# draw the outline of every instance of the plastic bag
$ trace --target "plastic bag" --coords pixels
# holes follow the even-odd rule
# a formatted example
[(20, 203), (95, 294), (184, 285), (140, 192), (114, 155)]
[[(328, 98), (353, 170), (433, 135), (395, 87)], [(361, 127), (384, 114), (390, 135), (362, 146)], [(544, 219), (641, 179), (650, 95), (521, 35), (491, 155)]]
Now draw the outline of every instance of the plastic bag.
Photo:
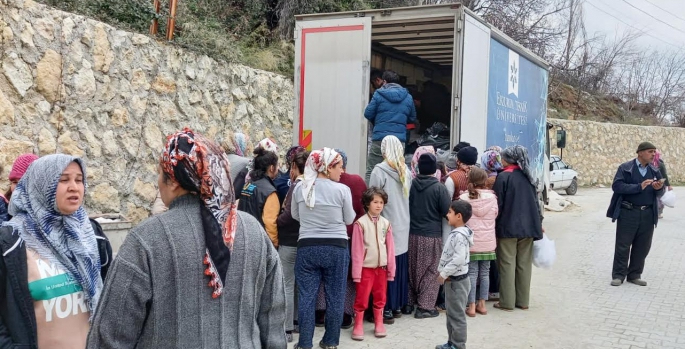
[(671, 191), (666, 191), (666, 192), (660, 199), (661, 203), (666, 206), (672, 208), (674, 208), (676, 203), (676, 196), (673, 190), (669, 190)]
[(450, 140), (450, 132), (448, 127), (444, 124), (437, 122), (430, 126), (426, 131), (417, 141), (419, 146), (432, 146), (437, 149), (449, 150)]
[(551, 268), (555, 261), (556, 257), (555, 241), (548, 239), (547, 235), (543, 233), (543, 238), (540, 240), (534, 242), (533, 251), (533, 263), (536, 267), (541, 268)]

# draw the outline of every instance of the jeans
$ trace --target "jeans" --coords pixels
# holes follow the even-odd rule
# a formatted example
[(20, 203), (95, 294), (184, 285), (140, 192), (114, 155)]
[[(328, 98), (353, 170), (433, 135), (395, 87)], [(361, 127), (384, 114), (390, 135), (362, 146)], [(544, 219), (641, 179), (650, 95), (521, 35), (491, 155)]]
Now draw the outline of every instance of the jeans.
[(488, 300), (489, 286), (490, 279), (489, 274), (491, 261), (471, 261), (469, 264), (469, 277), (471, 285), (468, 297), (468, 304), (475, 303), (476, 299), (476, 290), (478, 281), (480, 282), (480, 286), (478, 294), (478, 300)]
[(280, 246), (278, 251), (283, 271), (284, 279), (284, 285), (286, 296), (286, 325), (285, 327), (286, 331), (290, 331), (294, 330), (294, 321), (297, 315), (296, 312), (295, 276), (295, 267), (297, 252), (297, 247), (287, 246)]
[(315, 325), (315, 306), (320, 283), (323, 282), (325, 291), (326, 305), (325, 333), (321, 342), (328, 346), (338, 346), (340, 337), (340, 329), (343, 319), (343, 312), (348, 269), (350, 261), (349, 250), (345, 247), (318, 245), (298, 248), (295, 269), (296, 284), (299, 292), (298, 313), (298, 320), (300, 333), (298, 346), (304, 348), (312, 348)]
[(373, 141), (368, 152), (366, 165), (366, 169), (365, 180), (367, 184), (369, 182), (371, 173), (375, 166), (380, 163), (384, 160), (381, 150), (381, 141)]

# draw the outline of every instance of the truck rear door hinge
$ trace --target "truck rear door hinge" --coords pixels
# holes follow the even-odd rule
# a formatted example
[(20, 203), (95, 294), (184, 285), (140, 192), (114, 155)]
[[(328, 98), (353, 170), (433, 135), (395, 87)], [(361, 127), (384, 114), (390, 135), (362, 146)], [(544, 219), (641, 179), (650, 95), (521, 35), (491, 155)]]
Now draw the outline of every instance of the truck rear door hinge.
[(390, 16), (392, 13), (392, 11), (388, 10), (382, 10), (380, 13), (381, 16)]
[(354, 17), (357, 18), (361, 17), (365, 17), (366, 13), (362, 12), (358, 12), (354, 14)]
[(457, 95), (457, 97), (455, 97), (454, 106), (454, 110), (458, 110), (460, 106), (460, 99)]
[(463, 22), (461, 18), (460, 17), (457, 21), (456, 26), (456, 30), (459, 34), (462, 31), (463, 27)]

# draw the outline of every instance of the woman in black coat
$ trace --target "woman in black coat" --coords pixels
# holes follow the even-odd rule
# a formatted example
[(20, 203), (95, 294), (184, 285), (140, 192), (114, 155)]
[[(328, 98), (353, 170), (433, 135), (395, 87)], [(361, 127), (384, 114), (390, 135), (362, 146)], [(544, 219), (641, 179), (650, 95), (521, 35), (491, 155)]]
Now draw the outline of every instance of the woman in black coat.
[(493, 187), (498, 199), (499, 213), (496, 221), (497, 255), (500, 278), (500, 301), (493, 306), (499, 309), (510, 311), (515, 307), (522, 309), (528, 309), (529, 304), (530, 286), (532, 270), (533, 241), (542, 239), (541, 213), (536, 190), (537, 179), (533, 178), (530, 168), (527, 151), (524, 147), (517, 145), (504, 150), (501, 155), (503, 170), (497, 177)]

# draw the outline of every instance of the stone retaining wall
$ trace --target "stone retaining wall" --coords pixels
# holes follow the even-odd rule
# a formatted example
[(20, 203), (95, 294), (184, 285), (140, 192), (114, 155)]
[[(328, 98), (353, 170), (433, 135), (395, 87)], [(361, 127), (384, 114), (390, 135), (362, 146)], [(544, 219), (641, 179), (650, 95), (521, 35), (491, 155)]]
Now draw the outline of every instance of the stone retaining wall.
[(7, 175), (12, 162), (20, 153), (28, 152), (43, 155), (60, 152), (81, 156), (86, 160), (89, 185), (86, 203), (90, 213), (121, 213), (136, 222), (148, 216), (148, 210), (156, 195), (156, 164), (166, 134), (187, 126), (210, 137), (224, 136), (237, 130), (250, 135), (255, 142), (264, 137), (273, 137), (284, 149), (291, 143), (293, 86), (289, 78), (239, 65), (219, 62), (155, 40), (147, 36), (126, 32), (84, 17), (59, 11), (29, 0), (0, 0), (0, 133), (0, 164), (5, 166), (0, 187), (4, 191), (7, 187)]

